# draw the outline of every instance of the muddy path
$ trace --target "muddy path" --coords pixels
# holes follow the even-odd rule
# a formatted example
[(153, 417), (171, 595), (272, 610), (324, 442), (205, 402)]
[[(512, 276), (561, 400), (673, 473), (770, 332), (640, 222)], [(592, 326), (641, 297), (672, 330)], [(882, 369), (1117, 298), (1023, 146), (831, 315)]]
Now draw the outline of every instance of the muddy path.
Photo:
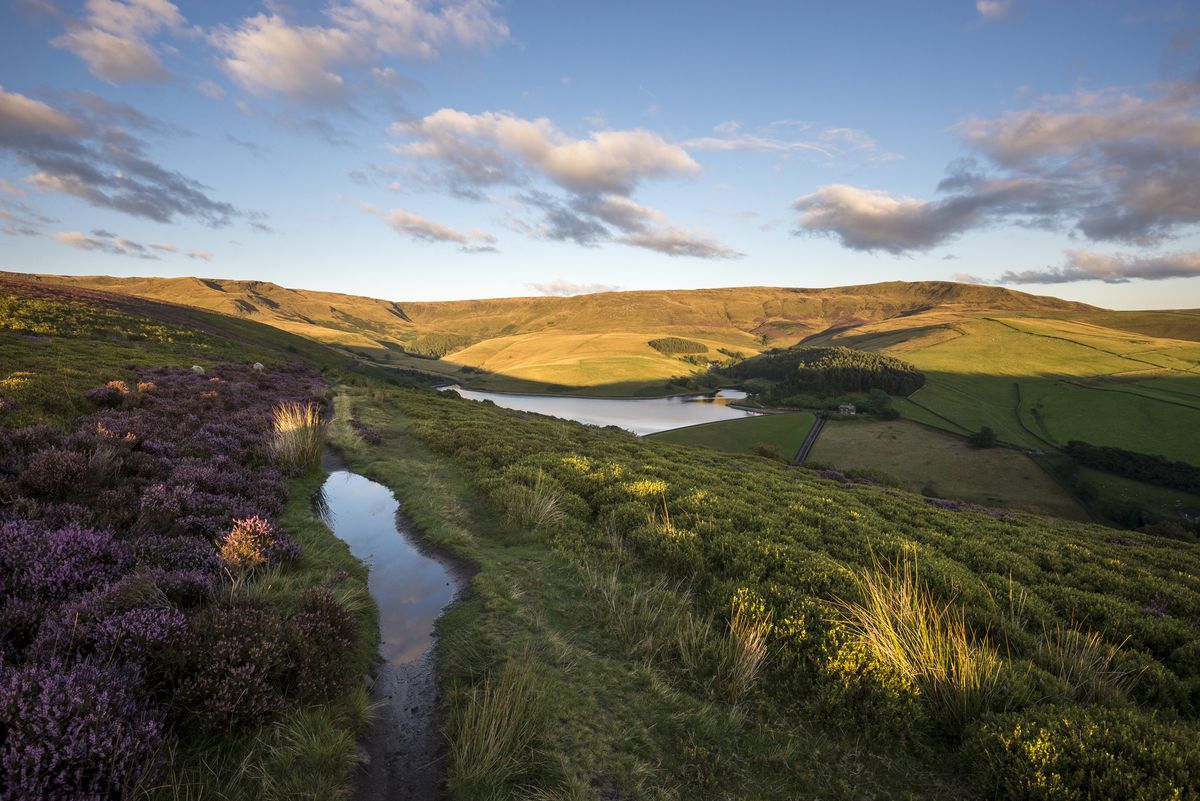
[(349, 470), (335, 453), (327, 452), (322, 464), (330, 475), (313, 501), (313, 509), (369, 568), (369, 587), (379, 606), (381, 643), (371, 696), (377, 707), (355, 793), (355, 801), (432, 801), (440, 797), (443, 778), (443, 746), (434, 653), (436, 619), (459, 597), (469, 581), (470, 569), (427, 545), (406, 520), (391, 490)]

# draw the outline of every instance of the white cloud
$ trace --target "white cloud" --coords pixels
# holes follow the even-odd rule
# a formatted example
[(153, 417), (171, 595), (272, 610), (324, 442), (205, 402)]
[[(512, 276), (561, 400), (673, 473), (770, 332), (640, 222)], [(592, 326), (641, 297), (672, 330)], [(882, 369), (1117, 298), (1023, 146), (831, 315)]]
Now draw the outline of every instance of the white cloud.
[(205, 80), (200, 82), (197, 86), (198, 91), (205, 96), (215, 100), (222, 100), (225, 96), (225, 90), (219, 85), (213, 81), (209, 80)]
[(446, 183), (461, 187), (482, 186), (500, 183), (518, 183), (533, 172), (572, 192), (615, 192), (628, 195), (639, 182), (648, 178), (693, 175), (701, 168), (682, 147), (666, 142), (658, 134), (642, 129), (618, 131), (608, 130), (593, 132), (586, 138), (574, 138), (562, 132), (548, 118), (524, 119), (505, 112), (470, 113), (444, 108), (421, 119), (395, 123), (390, 130), (411, 140), (394, 148), (399, 155), (440, 162), (447, 168)]
[(491, 252), (495, 250), (496, 237), (480, 229), (460, 230), (412, 212), (402, 209), (381, 210), (369, 204), (363, 204), (362, 208), (380, 218), (397, 232), (418, 240), (430, 242), (448, 242), (458, 244), (464, 252)]
[(575, 283), (561, 278), (546, 282), (527, 282), (526, 287), (543, 295), (558, 296), (569, 296), (607, 292), (619, 291), (621, 286), (597, 283)]
[(92, 74), (108, 82), (118, 84), (137, 81), (162, 81), (169, 75), (149, 40), (164, 29), (182, 30), (186, 21), (175, 5), (167, 0), (86, 0), (84, 21), (72, 25), (66, 33), (52, 40), (53, 46), (71, 51), (84, 60)]
[(236, 83), (254, 94), (280, 93), (294, 99), (325, 105), (347, 101), (352, 91), (345, 72), (354, 67), (373, 65), (372, 73), (377, 80), (394, 77), (394, 70), (375, 65), (380, 55), (433, 58), (445, 47), (483, 48), (508, 37), (507, 25), (495, 15), (496, 5), (488, 0), (450, 0), (436, 4), (427, 0), (351, 0), (331, 4), (325, 11), (330, 24), (304, 26), (291, 24), (280, 13), (258, 14), (243, 20), (234, 28), (218, 28), (210, 38), (223, 55), (222, 67)]

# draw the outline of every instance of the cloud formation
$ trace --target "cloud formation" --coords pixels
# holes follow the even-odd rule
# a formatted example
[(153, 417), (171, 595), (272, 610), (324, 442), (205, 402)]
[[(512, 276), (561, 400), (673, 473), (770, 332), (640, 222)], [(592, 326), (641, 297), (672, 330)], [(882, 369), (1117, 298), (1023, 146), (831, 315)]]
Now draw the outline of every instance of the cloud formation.
[[(863, 131), (849, 128), (831, 128), (815, 131), (812, 125), (803, 121), (785, 120), (774, 122), (757, 132), (746, 132), (740, 122), (730, 120), (715, 126), (714, 135), (686, 140), (683, 145), (694, 150), (724, 151), (756, 151), (785, 155), (798, 152), (816, 153), (827, 159), (831, 159), (857, 153), (875, 160), (894, 160), (900, 157), (890, 152), (880, 153), (879, 143)], [(789, 136), (783, 135), (788, 130), (796, 132)]]
[(213, 227), (226, 224), (239, 213), (231, 204), (211, 199), (204, 184), (153, 162), (146, 154), (146, 143), (130, 130), (158, 132), (163, 126), (127, 106), (94, 99), (68, 112), (0, 87), (0, 151), (6, 151), (36, 171), (25, 179), (38, 190), (76, 196), (91, 205), (165, 223), (179, 216), (191, 217)]
[(363, 204), (363, 209), (380, 218), (396, 231), (416, 240), (431, 242), (448, 242), (458, 244), (463, 252), (494, 252), (496, 240), (494, 236), (479, 229), (461, 231), (450, 226), (409, 211), (402, 209), (381, 210), (369, 204)]
[(589, 283), (585, 284), (575, 283), (561, 278), (546, 282), (527, 282), (526, 287), (543, 295), (554, 296), (569, 296), (607, 292), (620, 291), (620, 286), (597, 283)]
[(983, 22), (994, 22), (1006, 19), (1011, 15), (1016, 5), (1015, 0), (977, 0), (975, 6)]
[(1111, 255), (1102, 254), (1083, 249), (1065, 251), (1065, 262), (1059, 266), (1037, 270), (1005, 272), (996, 282), (1007, 284), (1054, 284), (1093, 280), (1112, 284), (1127, 283), (1133, 280), (1161, 280), (1173, 278), (1200, 277), (1200, 252), (1186, 251), (1147, 256)]
[(90, 234), (74, 231), (55, 232), (54, 236), (60, 243), (79, 250), (103, 252), (117, 255), (121, 255), (156, 261), (159, 257), (150, 251), (146, 245), (120, 238), (106, 231), (94, 231)]
[[(258, 14), (243, 20), (234, 28), (217, 28), (209, 38), (223, 54), (222, 69), (245, 90), (258, 95), (280, 93), (292, 99), (324, 106), (347, 101), (351, 93), (346, 71), (373, 65), (381, 55), (432, 58), (448, 47), (484, 48), (507, 38), (509, 29), (496, 14), (496, 5), (489, 0), (400, 0), (351, 0), (333, 3), (324, 11), (329, 24), (294, 25), (278, 13)], [(372, 72), (377, 78), (386, 72)]]
[(86, 0), (84, 19), (71, 25), (67, 32), (51, 41), (54, 46), (72, 52), (84, 60), (92, 74), (110, 83), (119, 84), (140, 81), (162, 81), (169, 75), (149, 40), (164, 29), (183, 30), (185, 21), (178, 8), (168, 0)]
[(969, 229), (1003, 221), (1077, 233), (1087, 239), (1149, 246), (1177, 236), (1200, 222), (1200, 116), (1197, 112), (1199, 84), (1174, 84), (1154, 99), (1104, 92), (1048, 100), (1035, 107), (992, 118), (968, 118), (955, 127), (977, 157), (952, 162), (937, 189), (941, 197), (931, 200), (892, 196), (876, 190), (840, 185), (826, 186), (797, 200), (798, 232), (831, 234), (849, 248), (900, 253), (930, 249)]
[[(662, 212), (637, 203), (630, 196), (640, 185), (650, 180), (689, 177), (699, 172), (700, 166), (682, 146), (667, 142), (656, 133), (642, 129), (594, 131), (584, 138), (571, 137), (546, 118), (526, 119), (504, 112), (468, 113), (452, 109), (442, 109), (423, 118), (395, 123), (390, 130), (405, 140), (393, 146), (394, 153), (416, 164), (419, 180), (465, 198), (483, 200), (487, 190), (504, 185), (524, 188), (513, 199), (521, 210), (534, 213), (535, 219), (513, 218), (512, 225), (534, 238), (575, 242), (589, 247), (610, 240), (671, 255), (729, 259), (742, 254), (671, 223)], [(557, 189), (557, 193), (538, 188), (538, 183)]]

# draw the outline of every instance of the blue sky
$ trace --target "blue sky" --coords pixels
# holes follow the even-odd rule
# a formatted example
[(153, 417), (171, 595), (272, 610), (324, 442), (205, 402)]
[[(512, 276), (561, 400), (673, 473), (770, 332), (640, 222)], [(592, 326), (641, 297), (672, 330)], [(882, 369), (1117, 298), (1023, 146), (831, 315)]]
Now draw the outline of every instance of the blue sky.
[(857, 4), (435, 0), (173, 3), (168, 0), (15, 0), (0, 16), (0, 269), (50, 273), (232, 277), (405, 300), (737, 285), (828, 286), (891, 280), (951, 279), (992, 282), (1116, 308), (1200, 307), (1200, 9), (1188, 3), (1021, 0)]

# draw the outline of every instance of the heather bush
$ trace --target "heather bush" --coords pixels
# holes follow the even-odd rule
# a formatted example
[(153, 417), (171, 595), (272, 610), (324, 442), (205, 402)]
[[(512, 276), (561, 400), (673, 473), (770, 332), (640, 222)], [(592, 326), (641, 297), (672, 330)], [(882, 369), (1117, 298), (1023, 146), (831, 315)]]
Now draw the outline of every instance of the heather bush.
[(31, 801), (35, 799), (70, 799), (74, 801), (103, 801), (129, 795), (135, 788), (147, 786), (157, 775), (163, 758), (163, 719), (146, 705), (136, 677), (119, 666), (89, 661), (70, 663), (53, 658), (48, 661), (0, 670), (0, 759), (4, 775), (0, 782), (0, 798), (4, 801)]
[(318, 588), (306, 592), (301, 608), (286, 621), (285, 631), (290, 667), (289, 695), (302, 700), (323, 701), (349, 689), (356, 678), (346, 667), (346, 662), (358, 638), (358, 627), (353, 617), (326, 589)]
[(256, 606), (236, 604), (204, 607), (189, 617), (187, 632), (170, 658), (176, 679), (175, 708), (179, 715), (193, 719), (209, 730), (226, 731), (268, 720), (284, 706), (283, 688), (288, 665), (281, 623), (276, 613)]
[(131, 562), (128, 547), (113, 538), (111, 534), (74, 525), (50, 530), (39, 522), (17, 521), (0, 526), (0, 573), (9, 576), (8, 591), (18, 597), (49, 602), (57, 602), (115, 581), (122, 575)]
[(178, 536), (145, 535), (133, 539), (130, 544), (132, 555), (138, 566), (168, 570), (198, 571), (213, 575), (219, 574), (221, 568), (220, 560), (211, 543), (204, 539), (184, 535)]
[(88, 458), (81, 453), (59, 447), (48, 447), (33, 454), (21, 476), (21, 482), (25, 489), (36, 496), (54, 498), (61, 498), (70, 495), (82, 481), (88, 470)]

